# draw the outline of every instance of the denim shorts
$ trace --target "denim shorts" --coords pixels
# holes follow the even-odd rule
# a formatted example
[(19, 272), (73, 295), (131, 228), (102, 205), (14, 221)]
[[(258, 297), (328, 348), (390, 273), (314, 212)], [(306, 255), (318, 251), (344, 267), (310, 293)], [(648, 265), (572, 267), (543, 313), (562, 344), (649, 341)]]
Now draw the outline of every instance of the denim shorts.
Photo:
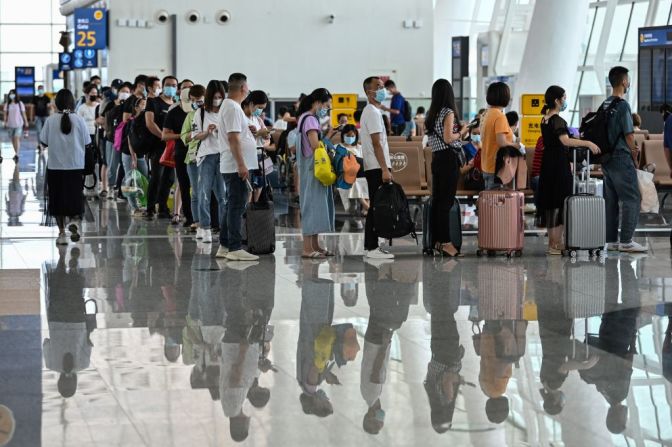
[(21, 137), (23, 132), (23, 128), (21, 127), (10, 127), (9, 129), (8, 127), (9, 136), (10, 138), (15, 137)]

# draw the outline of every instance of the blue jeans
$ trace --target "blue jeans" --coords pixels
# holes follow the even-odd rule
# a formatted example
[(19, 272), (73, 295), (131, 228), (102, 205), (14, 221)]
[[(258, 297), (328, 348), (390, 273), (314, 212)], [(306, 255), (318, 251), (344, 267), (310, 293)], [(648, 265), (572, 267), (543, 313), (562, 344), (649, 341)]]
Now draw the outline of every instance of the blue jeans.
[(48, 116), (43, 117), (37, 116), (35, 118), (35, 126), (37, 135), (38, 143), (38, 144), (42, 145), (39, 142), (40, 135), (43, 127), (48, 117)]
[(221, 218), (220, 245), (226, 247), (231, 251), (236, 251), (242, 249), (242, 238), (241, 234), (242, 224), (242, 217), (244, 213), (249, 194), (245, 181), (240, 178), (236, 172), (231, 174), (223, 174), (224, 182), (226, 186), (227, 200), (227, 205), (224, 213)]
[(202, 162), (198, 167), (199, 178), (198, 181), (198, 212), (200, 227), (207, 230), (211, 228), (211, 218), (210, 211), (211, 195), (213, 191), (218, 202), (220, 221), (225, 212), (225, 206), (226, 202), (224, 184), (220, 171), (220, 154), (211, 154), (205, 156)]
[[(124, 154), (122, 153), (121, 161), (125, 171), (126, 175), (130, 174), (132, 170), (132, 159), (130, 155)], [(143, 158), (138, 157), (137, 162), (137, 168), (143, 175), (148, 176), (148, 166), (146, 160)], [(139, 207), (137, 201), (135, 197), (128, 197), (127, 200), (132, 211), (136, 211)]]
[(196, 163), (187, 164), (187, 174), (188, 174), (191, 186), (191, 205), (192, 215), (194, 223), (200, 223), (199, 216), (198, 208), (199, 200), (198, 200), (199, 182), (198, 167)]
[(604, 194), (606, 210), (606, 242), (613, 243), (618, 242), (619, 212), (621, 212), (621, 225), (620, 243), (631, 243), (639, 219), (641, 199), (635, 165), (629, 153), (620, 152), (617, 150), (610, 160), (602, 166), (604, 177)]
[(105, 147), (106, 159), (109, 171), (108, 172), (108, 178), (109, 184), (111, 189), (114, 189), (116, 183), (119, 166), (121, 162), (121, 152), (117, 152), (114, 148), (112, 142), (105, 141)]

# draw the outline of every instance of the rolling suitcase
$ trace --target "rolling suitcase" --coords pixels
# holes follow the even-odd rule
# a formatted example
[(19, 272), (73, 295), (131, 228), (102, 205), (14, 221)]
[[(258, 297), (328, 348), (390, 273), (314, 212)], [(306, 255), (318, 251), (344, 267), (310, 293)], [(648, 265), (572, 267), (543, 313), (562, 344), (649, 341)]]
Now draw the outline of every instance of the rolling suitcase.
[(505, 252), (508, 257), (514, 256), (521, 256), (524, 242), (524, 194), (518, 191), (510, 190), (489, 190), (480, 192), (477, 203), (479, 224), (478, 229), (478, 246), (477, 255), (481, 256), (485, 253), (489, 256), (493, 256), (498, 252)]
[(249, 252), (256, 255), (271, 254), (275, 252), (275, 217), (272, 197), (265, 173), (262, 165), (259, 170), (262, 174), (264, 186), (258, 200), (254, 200), (247, 206), (245, 222), (245, 230), (247, 242), (247, 247)]
[(565, 297), (564, 304), (566, 317), (570, 319), (585, 318), (602, 315), (605, 311), (606, 271), (604, 266), (596, 263), (586, 262), (576, 264), (566, 261), (565, 268)]
[[(605, 203), (604, 198), (589, 194), (577, 194), (577, 187), (576, 176), (573, 175), (573, 195), (566, 198), (564, 206), (565, 240), (566, 249), (563, 255), (569, 255), (574, 259), (577, 255), (577, 250), (589, 250), (591, 256), (600, 256), (606, 244), (606, 230)], [(590, 175), (585, 175), (584, 190), (589, 190)], [(573, 150), (574, 166), (577, 167), (577, 150)], [(587, 155), (586, 160), (588, 167), (590, 164), (590, 151), (586, 149)]]
[(478, 318), (484, 320), (524, 320), (523, 316), (525, 289), (525, 269), (523, 265), (491, 261), (478, 264), (477, 273)]
[[(433, 242), (432, 225), (431, 218), (433, 203), (433, 199), (430, 197), (423, 207), (423, 218), (422, 222), (423, 242), (423, 253), (427, 255), (433, 255), (436, 250)], [(457, 250), (461, 250), (462, 242), (462, 220), (460, 203), (456, 197), (453, 206), (451, 207), (449, 219), (450, 225), (450, 241)]]

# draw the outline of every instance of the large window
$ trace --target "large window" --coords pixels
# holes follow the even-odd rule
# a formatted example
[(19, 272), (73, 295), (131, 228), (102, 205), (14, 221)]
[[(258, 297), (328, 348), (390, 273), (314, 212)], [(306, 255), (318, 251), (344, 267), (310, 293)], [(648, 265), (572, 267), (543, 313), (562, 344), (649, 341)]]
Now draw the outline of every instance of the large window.
[(59, 32), (65, 30), (65, 18), (59, 13), (59, 0), (0, 0), (0, 98), (4, 98), (5, 94), (14, 87), (14, 67), (19, 66), (35, 66), (36, 83), (45, 82), (45, 76), (48, 64), (58, 63), (58, 53), (61, 48), (58, 44), (60, 36)]

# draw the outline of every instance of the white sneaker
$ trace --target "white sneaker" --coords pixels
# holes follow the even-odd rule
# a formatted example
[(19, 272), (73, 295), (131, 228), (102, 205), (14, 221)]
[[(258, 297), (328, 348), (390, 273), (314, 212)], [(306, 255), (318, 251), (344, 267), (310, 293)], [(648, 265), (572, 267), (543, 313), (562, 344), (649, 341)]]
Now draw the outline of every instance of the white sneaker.
[(207, 229), (209, 230), (202, 230), (202, 242), (205, 243), (212, 243), (212, 234), (211, 230)]
[(258, 256), (251, 254), (246, 251), (241, 249), (236, 251), (230, 252), (226, 255), (226, 259), (230, 261), (256, 261), (260, 258)]
[(220, 246), (216, 254), (216, 257), (219, 258), (226, 258), (227, 254), (229, 253), (229, 249), (223, 246)]
[(607, 243), (606, 248), (607, 251), (619, 251), (620, 249), (620, 245), (617, 243)]
[(196, 231), (196, 239), (198, 240), (202, 240), (203, 238), (203, 232), (204, 230), (199, 227)]
[(56, 245), (67, 245), (69, 244), (69, 240), (66, 234), (59, 234), (59, 235), (56, 240)]
[(631, 242), (626, 244), (622, 243), (620, 244), (619, 251), (629, 253), (644, 253), (648, 252), (648, 248), (647, 246), (643, 246), (638, 243), (634, 241)]
[(365, 251), (365, 257), (371, 259), (394, 259), (394, 255), (383, 249), (379, 247), (377, 249), (369, 251)]

